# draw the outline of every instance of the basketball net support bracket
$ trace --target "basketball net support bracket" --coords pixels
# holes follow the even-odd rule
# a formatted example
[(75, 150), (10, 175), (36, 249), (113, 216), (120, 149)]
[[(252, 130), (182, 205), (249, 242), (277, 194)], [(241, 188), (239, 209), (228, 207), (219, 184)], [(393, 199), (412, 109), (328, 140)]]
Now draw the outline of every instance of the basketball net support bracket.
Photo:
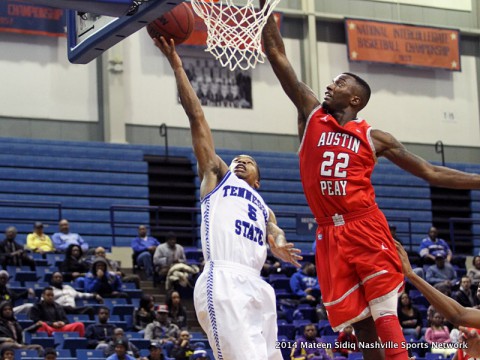
[(69, 9), (76, 10), (80, 12), (91, 13), (118, 17), (126, 14), (135, 1), (132, 0), (23, 0), (23, 1), (37, 5), (48, 6), (63, 9)]
[[(138, 10), (131, 15), (114, 18), (107, 24), (98, 29), (92, 29), (92, 34), (79, 42), (77, 36), (77, 23), (79, 19), (77, 11), (71, 10), (67, 10), (68, 54), (69, 61), (76, 64), (84, 64), (88, 63), (116, 44), (148, 24), (182, 2), (184, 0), (151, 0), (138, 5)], [(137, 2), (129, 1), (130, 7)]]

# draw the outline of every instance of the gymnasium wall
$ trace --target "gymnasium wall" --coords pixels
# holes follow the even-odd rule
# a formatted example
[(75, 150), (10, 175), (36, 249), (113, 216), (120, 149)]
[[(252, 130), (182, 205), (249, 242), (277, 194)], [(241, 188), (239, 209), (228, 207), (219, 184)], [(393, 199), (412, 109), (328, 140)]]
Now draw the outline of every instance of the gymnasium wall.
[[(331, 1), (315, 0), (314, 9), (317, 19), (317, 42), (318, 66), (322, 88), (340, 71), (353, 71), (364, 77), (372, 84), (373, 96), (370, 104), (361, 114), (375, 126), (393, 133), (401, 140), (421, 150), (427, 145), (441, 139), (455, 151), (478, 154), (480, 142), (478, 91), (478, 72), (480, 55), (478, 49), (478, 0), (472, 0), (472, 12), (405, 5), (399, 5), (395, 2), (356, 0), (341, 0)], [(0, 133), (4, 136), (52, 138), (79, 140), (101, 140), (103, 128), (99, 102), (98, 79), (100, 75), (95, 62), (87, 65), (70, 65), (66, 59), (66, 40), (0, 33), (0, 67), (3, 77), (0, 93), (2, 104), (0, 108)], [(348, 63), (340, 18), (344, 15), (415, 23), (426, 25), (459, 27), (468, 37), (462, 44), (462, 72), (454, 73), (438, 70), (420, 70), (381, 65)], [(160, 143), (156, 128), (162, 121), (170, 125), (170, 145), (184, 145), (189, 143), (188, 123), (181, 107), (177, 102), (173, 74), (166, 63), (143, 30), (122, 42), (124, 72), (113, 78), (125, 92), (126, 138), (127, 142), (156, 144)], [(204, 108), (213, 130), (217, 146), (264, 150), (295, 151), (299, 141), (296, 137), (295, 110), (281, 89), (270, 67), (267, 63), (252, 71), (253, 109)], [(287, 0), (280, 3), (288, 13), (284, 19), (284, 34), (287, 53), (299, 75), (305, 80), (305, 58), (309, 55), (300, 15), (300, 1)], [(185, 55), (203, 56), (202, 50), (182, 49)]]

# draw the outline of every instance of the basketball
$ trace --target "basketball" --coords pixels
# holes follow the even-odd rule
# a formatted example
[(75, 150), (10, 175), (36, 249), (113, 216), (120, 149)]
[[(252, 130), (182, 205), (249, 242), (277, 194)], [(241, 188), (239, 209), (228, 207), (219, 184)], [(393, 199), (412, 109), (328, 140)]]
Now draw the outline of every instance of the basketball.
[(185, 3), (181, 3), (170, 11), (164, 14), (163, 15), (147, 25), (147, 31), (152, 39), (156, 38), (158, 39), (162, 36), (168, 41), (172, 38), (177, 45), (188, 39), (193, 30), (194, 24), (194, 14), (190, 7)]

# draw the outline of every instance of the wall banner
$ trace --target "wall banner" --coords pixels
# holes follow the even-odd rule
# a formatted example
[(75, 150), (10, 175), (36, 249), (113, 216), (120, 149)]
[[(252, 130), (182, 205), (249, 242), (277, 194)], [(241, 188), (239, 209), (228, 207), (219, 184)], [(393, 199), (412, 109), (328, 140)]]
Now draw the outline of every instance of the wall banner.
[(352, 62), (361, 62), (384, 63), (418, 67), (439, 68), (454, 71), (461, 71), (460, 54), (459, 48), (460, 34), (459, 30), (451, 29), (405, 25), (397, 23), (382, 22), (354, 19), (345, 19), (347, 39), (348, 58)]

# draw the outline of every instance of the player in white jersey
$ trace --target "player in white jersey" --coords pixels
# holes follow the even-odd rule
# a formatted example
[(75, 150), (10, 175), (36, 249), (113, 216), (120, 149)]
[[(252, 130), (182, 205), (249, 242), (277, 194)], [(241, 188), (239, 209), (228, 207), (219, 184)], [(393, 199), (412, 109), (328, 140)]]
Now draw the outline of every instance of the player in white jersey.
[(260, 277), (260, 271), (266, 259), (267, 241), (273, 254), (282, 260), (289, 262), (299, 267), (300, 251), (286, 241), (284, 233), (276, 224), (275, 216), (256, 191), (260, 184), (260, 175), (258, 167), (254, 159), (246, 155), (240, 155), (234, 158), (229, 168), (221, 158), (216, 155), (212, 135), (199, 101), (183, 69), (182, 62), (175, 49), (174, 42), (162, 38), (154, 43), (167, 58), (174, 72), (182, 105), (189, 119), (195, 156), (198, 162), (198, 171), (201, 182), (200, 190), (202, 214), (201, 234), (203, 251), (206, 262), (205, 269), (197, 281), (194, 293), (195, 307), (200, 324), (206, 333), (217, 360), (282, 360), (281, 351), (274, 346), (277, 339), (276, 304), (273, 288)]

